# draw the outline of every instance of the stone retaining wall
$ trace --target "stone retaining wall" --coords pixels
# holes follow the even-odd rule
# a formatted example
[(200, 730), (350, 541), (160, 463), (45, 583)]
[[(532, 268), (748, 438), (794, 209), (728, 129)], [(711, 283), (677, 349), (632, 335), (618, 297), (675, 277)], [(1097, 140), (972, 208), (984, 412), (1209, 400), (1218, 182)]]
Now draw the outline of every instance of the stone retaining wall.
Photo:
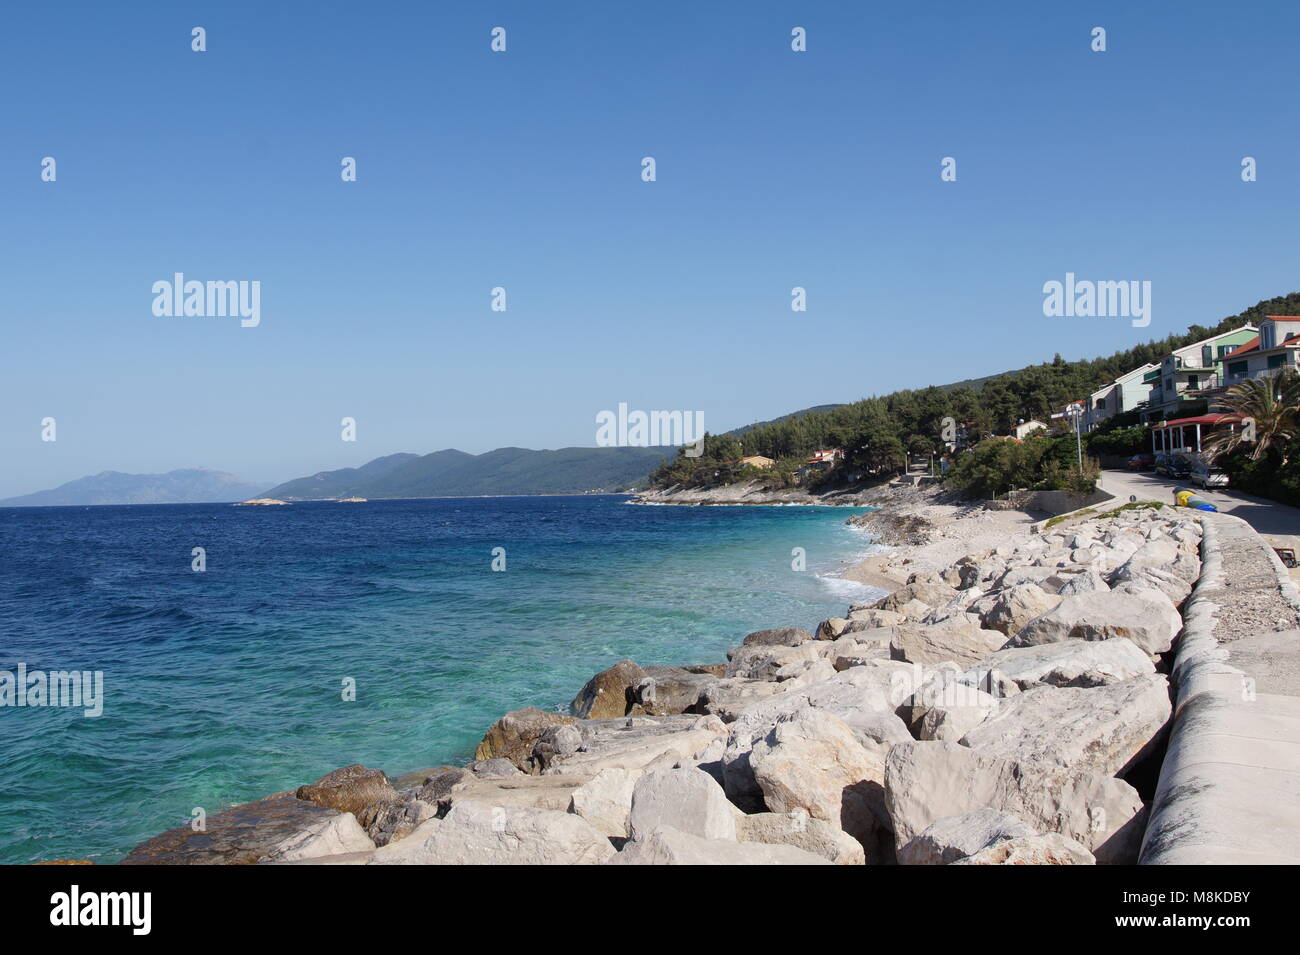
[[(1246, 522), (1223, 514), (1203, 514), (1202, 574), (1184, 609), (1185, 625), (1170, 678), (1176, 694), (1173, 725), (1140, 857), (1141, 864), (1300, 864), (1300, 697), (1283, 693), (1259, 693), (1255, 676), (1232, 665), (1232, 643), (1221, 644), (1216, 636), (1218, 604), (1214, 601), (1232, 582), (1225, 577), (1222, 540), (1254, 538), (1261, 552), (1260, 568), (1277, 562), (1267, 545)], [(1300, 640), (1280, 632), (1280, 654), (1300, 657)], [(1278, 588), (1288, 600), (1294, 599), (1294, 586), (1278, 577)]]

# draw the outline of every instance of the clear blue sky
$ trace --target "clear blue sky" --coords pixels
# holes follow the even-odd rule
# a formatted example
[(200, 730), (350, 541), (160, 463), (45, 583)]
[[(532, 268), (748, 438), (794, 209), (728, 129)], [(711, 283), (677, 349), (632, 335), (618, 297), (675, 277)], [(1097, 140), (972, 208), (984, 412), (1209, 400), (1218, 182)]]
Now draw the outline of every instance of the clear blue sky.
[[(1300, 30), (1295, 4), (1097, 3), (527, 3), (146, 3), (9, 4), (0, 16), (0, 275), (0, 498), (103, 470), (160, 471), (202, 464), (268, 483), (397, 451), (594, 445), (595, 414), (625, 400), (632, 408), (701, 410), (715, 432), (811, 405), (993, 373), (1053, 357), (1092, 357), (1220, 317), (1297, 287), (1298, 99), (1283, 52)], [(1124, 319), (1045, 319), (1041, 285), (1070, 271), (1084, 278), (1152, 281), (1153, 324), (1137, 330)], [(262, 323), (153, 317), (151, 284), (180, 270), (190, 278), (262, 282)], [(360, 440), (343, 444), (338, 420), (356, 416)], [(790, 312), (790, 288), (807, 287), (809, 311)], [(1241, 157), (1258, 158), (1259, 182), (1240, 181)], [(341, 157), (357, 157), (359, 182), (340, 181)], [(507, 288), (509, 311), (489, 311), (491, 287)], [(488, 50), (493, 26), (507, 28), (508, 53)], [(958, 159), (958, 182), (940, 182), (941, 157)], [(42, 417), (58, 418), (58, 442), (40, 442)], [(207, 28), (208, 53), (190, 51), (191, 27)], [(808, 29), (808, 52), (790, 51), (791, 27)], [(58, 182), (39, 181), (43, 156), (57, 158)], [(655, 156), (659, 181), (641, 182), (640, 159)], [(1090, 51), (1090, 30), (1107, 28), (1108, 52)]]

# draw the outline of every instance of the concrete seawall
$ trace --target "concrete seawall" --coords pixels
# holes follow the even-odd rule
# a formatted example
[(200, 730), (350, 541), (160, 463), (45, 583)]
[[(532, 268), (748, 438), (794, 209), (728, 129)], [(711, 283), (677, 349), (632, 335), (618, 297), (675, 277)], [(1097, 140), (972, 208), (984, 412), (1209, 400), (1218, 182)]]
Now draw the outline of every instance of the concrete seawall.
[[(1255, 597), (1294, 615), (1297, 600), (1296, 589), (1268, 544), (1244, 521), (1224, 514), (1203, 515), (1202, 575), (1184, 607), (1185, 625), (1171, 674), (1175, 695), (1172, 730), (1140, 856), (1141, 864), (1300, 864), (1300, 630), (1269, 631), (1243, 637), (1230, 633), (1231, 611), (1224, 605)], [(1225, 548), (1232, 550), (1232, 573), (1225, 571)]]

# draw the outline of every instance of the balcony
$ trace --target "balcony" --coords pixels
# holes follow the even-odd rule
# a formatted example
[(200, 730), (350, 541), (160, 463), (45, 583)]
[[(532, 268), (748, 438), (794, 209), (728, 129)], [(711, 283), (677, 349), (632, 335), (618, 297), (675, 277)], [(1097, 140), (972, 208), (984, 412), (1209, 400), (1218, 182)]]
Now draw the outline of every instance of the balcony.
[(1230, 374), (1226, 376), (1225, 383), (1227, 387), (1247, 380), (1259, 379), (1275, 377), (1291, 366), (1282, 365), (1272, 368), (1258, 370), (1241, 374)]

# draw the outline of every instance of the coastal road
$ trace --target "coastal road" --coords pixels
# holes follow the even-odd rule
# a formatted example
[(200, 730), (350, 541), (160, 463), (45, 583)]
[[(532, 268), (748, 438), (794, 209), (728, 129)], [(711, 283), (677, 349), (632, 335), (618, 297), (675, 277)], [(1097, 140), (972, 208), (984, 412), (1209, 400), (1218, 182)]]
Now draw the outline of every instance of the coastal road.
[[(1173, 491), (1177, 488), (1188, 488), (1215, 505), (1219, 511), (1243, 519), (1273, 546), (1288, 546), (1300, 549), (1300, 509), (1230, 489), (1202, 489), (1185, 480), (1175, 480), (1150, 472), (1104, 470), (1099, 483), (1101, 488), (1125, 501), (1132, 495), (1140, 500), (1152, 500), (1173, 504)], [(1300, 569), (1292, 571), (1292, 578), (1300, 581)]]

